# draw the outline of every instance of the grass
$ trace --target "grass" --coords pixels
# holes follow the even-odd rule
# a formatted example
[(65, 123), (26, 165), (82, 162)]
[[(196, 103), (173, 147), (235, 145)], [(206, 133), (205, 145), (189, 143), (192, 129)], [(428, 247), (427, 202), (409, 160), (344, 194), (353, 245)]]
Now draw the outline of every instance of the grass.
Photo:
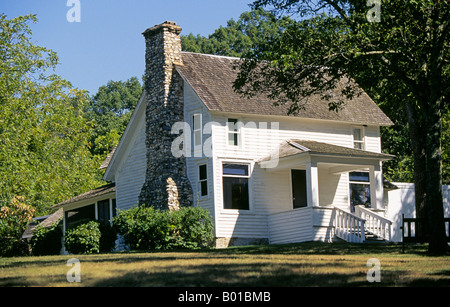
[[(61, 256), (0, 258), (0, 286), (59, 286), (63, 287), (84, 286), (206, 286), (210, 287), (225, 286), (409, 286), (450, 286), (450, 256), (431, 257), (426, 255), (426, 246), (422, 245), (408, 246), (406, 255), (401, 253), (401, 245), (358, 245), (343, 243), (328, 244), (324, 243), (302, 243), (300, 244), (237, 247), (220, 250), (176, 251), (158, 252), (130, 252), (95, 255)], [(81, 283), (67, 283), (66, 274), (71, 269), (67, 265), (67, 260), (74, 257), (79, 258), (81, 265)], [(367, 274), (371, 268), (366, 265), (370, 258), (378, 258), (381, 265), (381, 283), (368, 283)]]

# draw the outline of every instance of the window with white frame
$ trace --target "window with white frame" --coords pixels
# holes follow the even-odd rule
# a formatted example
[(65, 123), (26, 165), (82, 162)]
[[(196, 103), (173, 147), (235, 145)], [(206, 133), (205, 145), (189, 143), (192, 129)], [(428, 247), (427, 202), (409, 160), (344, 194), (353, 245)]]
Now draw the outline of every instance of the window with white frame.
[(371, 207), (370, 182), (370, 176), (368, 172), (349, 172), (350, 192), (350, 206), (351, 212), (355, 212), (355, 206), (359, 205), (363, 205), (366, 207)]
[(228, 144), (231, 146), (239, 146), (240, 138), (240, 130), (238, 126), (238, 120), (236, 119), (231, 119), (231, 118), (227, 120), (228, 134)]
[(207, 170), (207, 165), (205, 164), (201, 165), (199, 165), (199, 195), (202, 196), (207, 196), (208, 194), (208, 189)]
[(193, 120), (192, 118), (193, 124), (192, 123), (193, 128), (193, 140), (194, 148), (197, 148), (202, 146), (202, 115), (201, 113), (197, 113), (193, 115)]
[(353, 144), (355, 149), (359, 149), (363, 150), (365, 149), (364, 138), (364, 129), (361, 127), (356, 127), (352, 129), (353, 140)]
[(250, 175), (249, 170), (249, 164), (239, 164), (223, 163), (223, 203), (224, 209), (249, 210), (249, 179)]

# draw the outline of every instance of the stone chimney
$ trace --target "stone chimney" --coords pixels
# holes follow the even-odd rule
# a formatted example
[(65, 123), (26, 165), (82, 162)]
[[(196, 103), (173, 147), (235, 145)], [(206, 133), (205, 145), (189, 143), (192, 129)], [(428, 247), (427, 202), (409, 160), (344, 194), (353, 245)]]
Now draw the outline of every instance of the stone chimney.
[(185, 157), (175, 158), (171, 151), (172, 143), (178, 135), (170, 133), (174, 123), (184, 121), (183, 94), (183, 81), (175, 70), (174, 63), (182, 64), (181, 49), (181, 39), (179, 35), (182, 29), (174, 22), (167, 21), (148, 29), (143, 33), (146, 45), (146, 54), (145, 89), (147, 94), (146, 101), (146, 136), (147, 164), (146, 179), (141, 191), (139, 198), (140, 205), (152, 206), (162, 210), (176, 210), (181, 206), (191, 206), (193, 202), (193, 195), (191, 186), (187, 177)]

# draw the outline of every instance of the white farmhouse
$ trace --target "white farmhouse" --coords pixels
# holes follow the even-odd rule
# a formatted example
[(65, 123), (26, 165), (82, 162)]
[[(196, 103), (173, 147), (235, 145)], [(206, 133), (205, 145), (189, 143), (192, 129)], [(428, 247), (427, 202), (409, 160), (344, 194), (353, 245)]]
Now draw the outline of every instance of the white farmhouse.
[[(109, 220), (117, 209), (126, 209), (143, 203), (164, 209), (179, 206), (193, 205), (207, 208), (213, 217), (217, 247), (261, 243), (277, 244), (310, 241), (325, 241), (344, 240), (352, 242), (365, 242), (369, 236), (384, 240), (391, 240), (391, 221), (386, 218), (383, 185), (382, 162), (393, 158), (381, 152), (380, 127), (393, 124), (390, 120), (365, 93), (347, 102), (340, 112), (329, 111), (328, 102), (317, 96), (309, 97), (304, 109), (295, 115), (287, 115), (289, 105), (276, 106), (263, 95), (245, 99), (234, 92), (232, 85), (237, 73), (233, 67), (239, 59), (219, 56), (182, 52), (180, 37), (181, 28), (173, 22), (165, 22), (145, 31), (146, 47), (146, 82), (145, 89), (119, 144), (104, 165), (106, 169), (104, 179), (112, 184), (63, 203), (66, 229), (78, 216)], [(339, 90), (330, 97), (339, 99)]]

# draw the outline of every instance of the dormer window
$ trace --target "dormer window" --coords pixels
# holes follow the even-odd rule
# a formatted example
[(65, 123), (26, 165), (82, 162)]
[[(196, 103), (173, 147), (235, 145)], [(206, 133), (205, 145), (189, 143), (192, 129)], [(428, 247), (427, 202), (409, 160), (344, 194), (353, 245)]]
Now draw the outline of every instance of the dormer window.
[(352, 129), (353, 139), (354, 148), (364, 150), (365, 148), (364, 133), (364, 129), (361, 127), (356, 127)]

